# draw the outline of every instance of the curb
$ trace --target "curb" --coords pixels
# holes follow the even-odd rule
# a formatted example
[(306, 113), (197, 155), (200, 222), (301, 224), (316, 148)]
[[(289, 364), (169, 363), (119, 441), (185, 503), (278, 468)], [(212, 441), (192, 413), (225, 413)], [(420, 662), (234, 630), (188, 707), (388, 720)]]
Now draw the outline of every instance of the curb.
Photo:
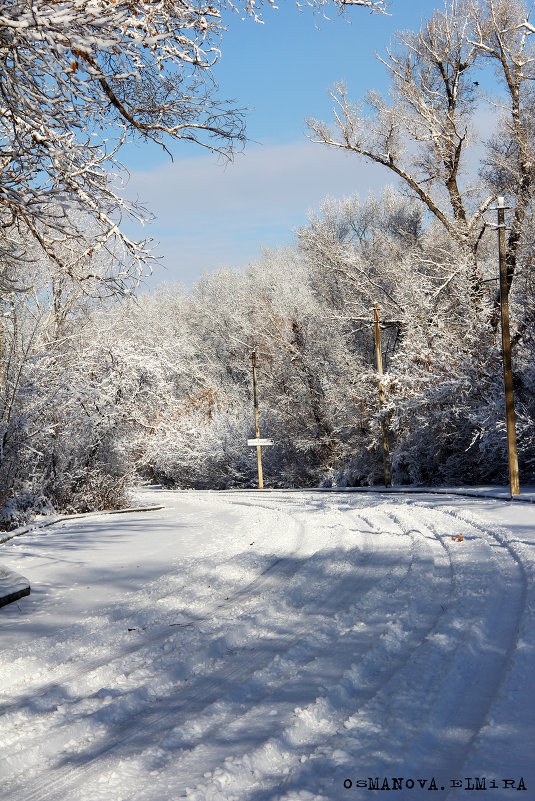
[(389, 488), (383, 487), (335, 487), (331, 488), (319, 488), (311, 491), (334, 492), (371, 492), (383, 494), (422, 494), (451, 495), (518, 503), (535, 503), (535, 493), (531, 493), (524, 495), (512, 495), (506, 491), (490, 491), (450, 488), (434, 488), (422, 487), (418, 488), (412, 487), (393, 487)]
[(39, 529), (51, 526), (66, 521), (86, 518), (97, 515), (114, 515), (141, 512), (160, 510), (166, 507), (162, 505), (157, 506), (145, 507), (133, 507), (125, 509), (115, 510), (100, 510), (92, 512), (82, 513), (55, 517), (51, 520), (46, 520), (28, 524), (28, 525), (15, 529), (10, 532), (6, 532), (4, 536), (0, 536), (0, 545), (5, 543), (15, 538)]
[(260, 490), (256, 488), (234, 488), (226, 490), (206, 490), (210, 492), (267, 494), (280, 492), (289, 493), (305, 493), (309, 492), (326, 493), (367, 493), (399, 495), (412, 494), (450, 495), (457, 496), (517, 503), (528, 503), (535, 504), (535, 493), (530, 490), (529, 494), (511, 496), (510, 492), (497, 490), (488, 492), (479, 490), (449, 488), (409, 487), (394, 487), (374, 486), (372, 487), (320, 487), (298, 488), (264, 488)]

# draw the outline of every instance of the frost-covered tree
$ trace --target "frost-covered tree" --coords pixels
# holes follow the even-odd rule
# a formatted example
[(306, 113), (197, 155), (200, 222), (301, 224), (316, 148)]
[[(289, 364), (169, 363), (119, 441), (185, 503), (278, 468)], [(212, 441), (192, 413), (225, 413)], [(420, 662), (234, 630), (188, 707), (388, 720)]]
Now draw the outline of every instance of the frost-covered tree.
[[(344, 83), (333, 88), (335, 127), (310, 119), (311, 136), (314, 141), (353, 152), (388, 169), (445, 229), (456, 251), (456, 270), (463, 272), (473, 298), (479, 298), (483, 276), (477, 257), (488, 220), (484, 215), (498, 195), (505, 195), (513, 211), (507, 250), (509, 285), (516, 272), (520, 244), (524, 235), (523, 222), (532, 201), (535, 154), (532, 119), (535, 54), (534, 26), (530, 20), (531, 9), (520, 0), (448, 0), (444, 10), (436, 10), (418, 32), (400, 31), (383, 61), (393, 81), (388, 99), (371, 90), (362, 103), (352, 103)], [(493, 139), (485, 129), (478, 132), (478, 119), (485, 97), (480, 87), (489, 79), (488, 71), (494, 72), (501, 90), (498, 96), (489, 99), (496, 109), (497, 126)], [(474, 145), (484, 149), (479, 178), (472, 168)]]
[(91, 308), (91, 299), (80, 293), (79, 285), (57, 275), (46, 256), (31, 261), (19, 262), (18, 287), (0, 297), (0, 517), (17, 522), (26, 511), (43, 505), (45, 496), (50, 503), (50, 479), (58, 479), (57, 493), (65, 479), (57, 465), (77, 451), (76, 437), (67, 445), (67, 432), (80, 433), (79, 419), (66, 423), (65, 410), (69, 407), (71, 418), (77, 404), (67, 399), (79, 390), (79, 376), (83, 370), (84, 360), (80, 361), (78, 370), (72, 370), (80, 352), (79, 336), (86, 327), (84, 317)]
[[(120, 225), (124, 216), (146, 217), (141, 206), (125, 202), (121, 192), (120, 148), (129, 139), (151, 140), (169, 151), (177, 140), (187, 140), (229, 159), (245, 140), (243, 112), (220, 97), (212, 69), (218, 60), (227, 17), (235, 12), (261, 22), (262, 0), (235, 3), (223, 0), (169, 3), (165, 0), (62, 0), (15, 0), (0, 3), (0, 381), (0, 504), (12, 504), (7, 516), (18, 520), (15, 496), (27, 497), (23, 504), (31, 509), (32, 499), (45, 496), (61, 506), (99, 504), (98, 473), (106, 485), (105, 451), (108, 447), (114, 475), (121, 461), (112, 456), (121, 426), (115, 426), (122, 403), (113, 414), (107, 389), (90, 414), (91, 402), (72, 402), (75, 392), (96, 397), (106, 382), (97, 369), (86, 381), (76, 364), (88, 363), (88, 344), (79, 338), (80, 329), (88, 334), (88, 315), (94, 302), (128, 291), (138, 281), (150, 255), (149, 242), (131, 242)], [(383, 0), (308, 0), (305, 4), (320, 12), (329, 7), (362, 6), (378, 12), (386, 10)], [(112, 347), (100, 356), (121, 385), (120, 358)], [(80, 477), (76, 501), (68, 474), (81, 476), (85, 470), (91, 490), (83, 491)], [(74, 441), (67, 445), (67, 432)]]
[(335, 468), (343, 454), (347, 416), (350, 405), (345, 394), (338, 391), (342, 382), (347, 387), (350, 382), (351, 364), (346, 352), (345, 330), (334, 318), (330, 320), (323, 296), (316, 292), (305, 264), (293, 248), (267, 251), (261, 262), (251, 266), (247, 272), (247, 280), (253, 303), (251, 332), (258, 347), (259, 373), (263, 378), (262, 396), (266, 422), (273, 437), (280, 447), (268, 453), (267, 459), (272, 460), (274, 473), (282, 483), (314, 483)]
[[(418, 202), (390, 189), (379, 200), (372, 197), (361, 203), (355, 196), (338, 202), (330, 198), (299, 232), (298, 241), (311, 273), (311, 281), (330, 305), (332, 316), (347, 320), (354, 330), (348, 351), (360, 369), (359, 381), (353, 387), (355, 432), (351, 440), (353, 451), (335, 481), (353, 484), (382, 481), (381, 450), (381, 419), (388, 419), (394, 481), (406, 483), (435, 483), (501, 481), (505, 479), (507, 462), (503, 410), (500, 341), (493, 323), (494, 280), (483, 283), (476, 306), (470, 304), (463, 272), (457, 269), (458, 251), (441, 222), (426, 219)], [(515, 389), (517, 397), (521, 471), (528, 478), (533, 470), (530, 454), (534, 435), (533, 354), (532, 273), (526, 265), (533, 226), (526, 224), (524, 244), (511, 296), (511, 306), (515, 321)], [(387, 403), (379, 410), (371, 309), (376, 300), (380, 304)], [(478, 263), (485, 275), (496, 275), (496, 243), (485, 239), (479, 245)]]
[[(489, 281), (475, 311), (466, 300), (466, 286), (452, 270), (450, 239), (441, 224), (426, 221), (416, 203), (389, 189), (380, 199), (328, 201), (299, 233), (300, 253), (292, 248), (269, 251), (245, 270), (221, 270), (205, 276), (190, 293), (176, 287), (99, 307), (73, 283), (54, 284), (52, 271), (47, 295), (16, 292), (2, 306), (2, 381), (0, 484), (3, 490), (3, 525), (15, 525), (35, 508), (92, 509), (123, 503), (129, 484), (145, 479), (177, 487), (215, 488), (256, 485), (255, 452), (245, 444), (254, 433), (250, 352), (256, 349), (261, 433), (274, 439), (276, 445), (263, 451), (266, 486), (313, 486), (321, 483), (370, 484), (382, 482), (381, 419), (388, 418), (394, 482), (420, 483), (498, 481), (506, 473), (505, 434), (501, 420), (501, 382), (498, 339), (491, 318), (493, 286)], [(512, 287), (511, 308), (522, 325), (515, 333), (519, 450), (522, 474), (532, 477), (535, 409), (533, 382), (534, 315), (532, 273), (520, 269)], [(376, 299), (381, 305), (387, 403), (379, 410), (371, 308)], [(46, 263), (41, 264), (40, 286), (45, 286)], [(37, 264), (28, 264), (29, 285)]]
[[(219, 98), (212, 70), (219, 56), (223, 30), (223, 12), (240, 11), (258, 21), (263, 2), (192, 1), (172, 3), (167, 0), (11, 0), (0, 5), (0, 223), (4, 230), (15, 227), (25, 235), (29, 232), (52, 260), (59, 261), (58, 244), (80, 235), (79, 214), (92, 217), (93, 235), (84, 255), (106, 247), (108, 260), (116, 259), (119, 284), (137, 275), (148, 254), (146, 243), (134, 243), (123, 233), (119, 224), (121, 215), (143, 216), (140, 209), (124, 200), (109, 174), (118, 168), (117, 154), (124, 141), (131, 136), (153, 141), (167, 149), (174, 140), (186, 139), (228, 157), (244, 139), (243, 112)], [(362, 5), (380, 10), (384, 3), (364, 0), (333, 0), (335, 6)], [(323, 7), (328, 0), (311, 0), (310, 6)], [(12, 257), (1, 242), (0, 255)]]
[(274, 438), (276, 445), (264, 452), (266, 482), (282, 486), (316, 484), (348, 454), (347, 442), (351, 429), (347, 421), (352, 409), (352, 400), (346, 389), (351, 380), (356, 384), (358, 369), (347, 355), (345, 328), (330, 318), (321, 297), (311, 285), (309, 272), (293, 248), (266, 252), (263, 259), (244, 270), (220, 270), (203, 278), (189, 295), (170, 288), (124, 306), (116, 313), (115, 331), (117, 339), (135, 343), (135, 357), (138, 363), (146, 362), (158, 378), (152, 406), (139, 416), (135, 435), (139, 455), (136, 469), (144, 478), (182, 487), (214, 487), (254, 485), (256, 473), (255, 453), (245, 442), (254, 434), (251, 355), (254, 348), (257, 354), (261, 433)]
[(123, 200), (109, 178), (121, 143), (132, 133), (165, 145), (167, 139), (187, 138), (225, 153), (244, 137), (241, 114), (215, 98), (209, 68), (217, 56), (215, 38), (219, 35), (220, 9), (203, 3), (133, 2), (28, 2), (20, 0), (2, 4), (0, 18), (0, 60), (2, 173), (0, 180), (3, 225), (31, 232), (51, 259), (58, 260), (57, 245), (80, 232), (72, 211), (90, 214), (96, 229), (87, 253), (99, 246), (122, 246), (120, 256), (128, 272), (128, 255), (134, 268), (147, 252), (127, 239), (118, 226), (117, 213), (136, 211)]
[[(519, 438), (523, 440), (521, 460), (528, 470), (527, 447), (533, 436), (532, 395), (526, 390), (529, 371), (525, 353), (531, 349), (532, 316), (525, 302), (532, 282), (533, 200), (535, 145), (533, 134), (533, 80), (535, 76), (535, 27), (530, 20), (532, 10), (521, 0), (448, 0), (443, 10), (436, 10), (417, 32), (401, 31), (382, 60), (392, 80), (388, 99), (373, 91), (360, 103), (352, 103), (343, 83), (333, 89), (335, 125), (309, 120), (311, 136), (317, 142), (350, 151), (384, 167), (399, 180), (408, 197), (417, 199), (426, 218), (425, 235), (416, 248), (407, 245), (391, 263), (387, 255), (379, 269), (382, 280), (378, 287), (375, 261), (367, 259), (365, 246), (353, 247), (361, 232), (344, 222), (337, 230), (324, 219), (300, 239), (319, 259), (322, 246), (331, 254), (323, 263), (347, 283), (357, 304), (374, 288), (389, 316), (397, 307), (402, 326), (395, 331), (396, 354), (391, 363), (400, 381), (389, 384), (397, 405), (390, 408), (395, 463), (407, 481), (501, 479), (505, 456), (501, 416), (499, 357), (496, 236), (490, 209), (497, 196), (504, 195), (509, 208), (506, 261), (512, 308), (515, 387), (519, 400)], [(489, 98), (483, 90), (494, 80), (496, 89)]]

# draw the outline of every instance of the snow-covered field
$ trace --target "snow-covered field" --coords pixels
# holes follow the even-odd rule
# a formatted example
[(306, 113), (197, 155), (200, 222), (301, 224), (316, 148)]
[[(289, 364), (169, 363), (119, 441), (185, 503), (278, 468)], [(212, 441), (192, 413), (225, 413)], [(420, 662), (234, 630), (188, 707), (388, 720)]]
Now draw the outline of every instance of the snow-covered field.
[(11, 801), (172, 801), (179, 798), (251, 801), (373, 799), (389, 788), (386, 798), (472, 800), (475, 786), (487, 788), (475, 797), (490, 801), (521, 798), (535, 801), (535, 603), (533, 585), (535, 562), (535, 506), (452, 496), (293, 492), (173, 493), (153, 489), (138, 492), (137, 503), (165, 503), (165, 510), (112, 516), (96, 515), (35, 530), (0, 547), (0, 562), (31, 580), (32, 594), (0, 610), (2, 648), (0, 668), (0, 796)]

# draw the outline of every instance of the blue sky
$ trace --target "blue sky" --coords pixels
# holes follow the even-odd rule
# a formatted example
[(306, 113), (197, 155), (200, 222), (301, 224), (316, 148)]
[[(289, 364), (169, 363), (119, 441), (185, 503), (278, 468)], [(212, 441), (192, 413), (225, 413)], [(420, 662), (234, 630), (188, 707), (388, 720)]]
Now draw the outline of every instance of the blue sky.
[(164, 281), (192, 284), (202, 273), (223, 266), (240, 268), (259, 257), (263, 247), (274, 247), (292, 241), (292, 230), (306, 222), (308, 211), (315, 210), (327, 195), (338, 197), (354, 193), (364, 197), (393, 180), (380, 168), (367, 165), (354, 155), (332, 151), (310, 143), (305, 136), (305, 119), (310, 116), (330, 120), (329, 86), (344, 78), (354, 99), (362, 97), (369, 88), (387, 91), (388, 83), (385, 67), (374, 57), (376, 52), (383, 53), (395, 31), (403, 28), (418, 29), (422, 16), (427, 17), (437, 5), (433, 0), (391, 0), (391, 16), (373, 15), (363, 8), (353, 7), (344, 18), (334, 13), (330, 22), (305, 9), (301, 13), (292, 0), (280, 0), (278, 11), (266, 7), (263, 26), (231, 14), (222, 45), (222, 58), (215, 71), (221, 96), (249, 109), (247, 119), (248, 146), (231, 164), (223, 165), (218, 158), (187, 142), (173, 146), (174, 162), (162, 151), (152, 146), (128, 145), (121, 158), (131, 175), (126, 194), (141, 199), (156, 218), (144, 231), (128, 225), (128, 234), (140, 237), (148, 235), (160, 242), (155, 253), (163, 258), (146, 285), (152, 287)]

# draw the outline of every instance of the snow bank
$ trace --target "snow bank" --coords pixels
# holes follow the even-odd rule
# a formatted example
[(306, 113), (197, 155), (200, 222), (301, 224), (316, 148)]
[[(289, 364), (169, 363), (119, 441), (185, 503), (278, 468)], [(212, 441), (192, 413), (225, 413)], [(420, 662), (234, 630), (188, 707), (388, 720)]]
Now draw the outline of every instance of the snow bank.
[(0, 565), (0, 607), (4, 606), (30, 594), (30, 586), (29, 582), (26, 578), (11, 570)]

